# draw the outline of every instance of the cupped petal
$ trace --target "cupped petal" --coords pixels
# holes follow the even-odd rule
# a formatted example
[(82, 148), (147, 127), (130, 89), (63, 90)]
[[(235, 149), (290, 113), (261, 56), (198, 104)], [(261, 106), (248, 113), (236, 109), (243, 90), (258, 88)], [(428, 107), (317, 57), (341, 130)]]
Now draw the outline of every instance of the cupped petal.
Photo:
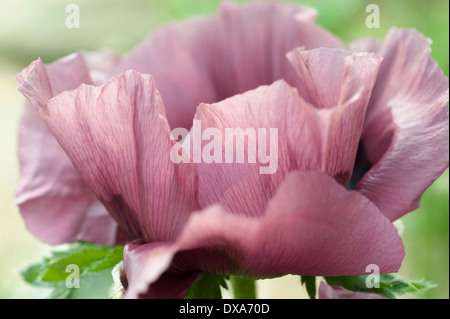
[[(117, 229), (117, 225), (89, 188), (85, 184), (67, 156), (29, 103), (25, 103), (19, 129), (19, 142), (20, 178), (16, 193), (16, 202), (24, 219), (27, 229), (34, 235), (45, 242), (51, 244), (59, 244), (83, 240), (108, 245), (114, 243)], [(40, 60), (34, 62), (15, 77), (22, 85), (20, 89), (34, 105), (46, 105), (49, 99), (60, 92), (73, 89), (82, 83), (90, 83), (90, 78), (82, 54), (75, 54), (44, 66)]]
[(321, 48), (309, 51), (299, 48), (288, 53), (288, 57), (297, 73), (299, 79), (296, 86), (301, 96), (313, 105), (320, 109), (323, 114), (324, 121), (323, 128), (325, 157), (323, 170), (338, 180), (342, 185), (348, 186), (353, 169), (359, 142), (369, 100), (377, 75), (382, 58), (372, 53), (356, 53), (339, 49)]
[[(268, 205), (267, 212), (263, 217), (251, 218), (228, 213), (220, 206), (212, 206), (192, 215), (176, 242), (153, 248), (155, 244), (144, 244), (141, 248), (144, 252), (145, 266), (134, 266), (143, 269), (138, 278), (130, 279), (140, 285), (127, 296), (136, 297), (140, 293), (150, 293), (159, 278), (165, 274), (186, 274), (178, 278), (186, 283), (194, 278), (198, 271), (223, 274), (234, 274), (256, 278), (265, 278), (276, 277), (288, 274), (322, 276), (363, 275), (368, 264), (378, 264), (382, 273), (397, 272), (404, 256), (404, 246), (395, 228), (385, 216), (366, 198), (355, 191), (349, 191), (326, 174), (314, 172), (297, 172), (289, 174)], [(180, 281), (180, 296), (187, 291)], [(134, 262), (124, 256), (125, 264)]]
[(195, 167), (191, 163), (175, 165), (170, 158), (171, 148), (175, 142), (171, 140), (171, 134), (165, 115), (163, 103), (150, 75), (143, 75), (135, 71), (128, 71), (117, 76), (102, 86), (81, 85), (76, 90), (61, 93), (53, 98), (44, 106), (36, 105), (36, 110), (69, 157), (85, 182), (117, 221), (122, 228), (132, 235), (152, 241), (156, 240), (161, 241), (174, 239), (178, 231), (184, 223), (189, 212), (197, 208), (195, 193), (197, 180)]
[(342, 287), (337, 287), (329, 285), (323, 282), (321, 282), (318, 293), (319, 295), (319, 299), (391, 299), (383, 295), (375, 293), (363, 292), (357, 292), (346, 289)]
[(203, 207), (216, 203), (220, 203), (232, 212), (252, 216), (260, 216), (263, 212), (268, 200), (276, 188), (282, 181), (286, 173), (292, 170), (321, 170), (323, 156), (322, 151), (323, 138), (321, 131), (322, 120), (318, 110), (301, 99), (296, 90), (288, 85), (285, 81), (280, 80), (269, 86), (263, 86), (214, 104), (202, 104), (198, 107), (193, 127), (184, 143), (190, 143), (190, 150), (194, 161), (198, 163), (199, 179), (199, 203)]
[(356, 109), (360, 108), (365, 110), (373, 87), (382, 58), (374, 53), (354, 52), (339, 49), (325, 48), (321, 48), (305, 51), (304, 48), (298, 48), (289, 52), (287, 56), (295, 70), (300, 80), (297, 84), (297, 88), (301, 96), (310, 103), (318, 108), (323, 109), (342, 107), (347, 107), (353, 104), (357, 104)]
[(316, 15), (315, 10), (283, 3), (271, 2), (254, 2), (240, 5), (230, 2), (224, 2), (217, 13), (211, 17), (169, 25), (160, 29), (125, 58), (119, 67), (120, 71), (132, 69), (153, 75), (166, 106), (168, 120), (172, 128), (181, 127), (190, 129), (197, 105), (202, 102), (212, 103), (257, 87), (261, 85), (266, 85), (282, 78), (289, 82), (296, 77), (284, 55), (297, 46), (304, 46), (308, 49), (320, 47), (330, 47), (345, 48), (341, 41), (313, 21)]
[(449, 113), (446, 105), (449, 99), (449, 84), (448, 79), (430, 55), (431, 40), (414, 30), (390, 30), (385, 42), (377, 53), (384, 57), (368, 108), (362, 136), (367, 157), (372, 166), (355, 188), (371, 200), (393, 221), (408, 212), (418, 208), (421, 195), (449, 165)]
[[(381, 59), (373, 54), (356, 54), (338, 49), (329, 49), (323, 48), (309, 51), (298, 49), (291, 52), (289, 57), (298, 72), (301, 83), (312, 83), (315, 87), (309, 87), (308, 92), (322, 98), (327, 94), (331, 96), (322, 107), (315, 107), (300, 97), (297, 91), (281, 79), (270, 86), (264, 86), (213, 104), (200, 104), (190, 133), (191, 153), (198, 164), (199, 174), (199, 201), (202, 207), (219, 202), (231, 211), (249, 216), (261, 215), (268, 200), (287, 172), (294, 170), (312, 170), (325, 172), (347, 187), (353, 170), (367, 105)], [(332, 72), (334, 80), (329, 82), (324, 80)], [(321, 104), (322, 102), (310, 97), (312, 103)], [(242, 199), (241, 193), (247, 193), (246, 199)], [(238, 152), (243, 154), (239, 163)], [(244, 140), (240, 145), (238, 139)], [(235, 132), (236, 138), (230, 135)], [(300, 89), (300, 93), (308, 91)]]

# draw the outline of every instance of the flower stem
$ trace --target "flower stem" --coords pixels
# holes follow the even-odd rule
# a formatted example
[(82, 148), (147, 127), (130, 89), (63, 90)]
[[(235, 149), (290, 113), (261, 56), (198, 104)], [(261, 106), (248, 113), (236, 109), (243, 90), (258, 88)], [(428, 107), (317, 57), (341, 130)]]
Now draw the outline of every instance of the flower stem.
[(230, 280), (232, 288), (233, 297), (236, 299), (256, 299), (256, 284), (254, 279), (242, 278), (243, 277), (234, 276), (230, 276)]

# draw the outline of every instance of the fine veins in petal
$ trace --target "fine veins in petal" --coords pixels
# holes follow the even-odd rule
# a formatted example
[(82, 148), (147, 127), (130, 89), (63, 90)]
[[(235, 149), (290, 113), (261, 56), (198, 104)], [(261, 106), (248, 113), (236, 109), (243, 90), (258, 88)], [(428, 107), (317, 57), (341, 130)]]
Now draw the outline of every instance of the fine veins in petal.
[(299, 77), (299, 81), (297, 87), (301, 96), (321, 110), (322, 118), (322, 133), (324, 137), (323, 150), (324, 158), (321, 170), (336, 178), (343, 186), (348, 186), (352, 172), (368, 103), (382, 57), (369, 53), (357, 53), (336, 49), (319, 48), (314, 50), (306, 51), (300, 48), (292, 51), (287, 55)]
[[(127, 244), (123, 252), (127, 283), (126, 298), (184, 298), (193, 283), (205, 273), (230, 274), (253, 278), (268, 278), (291, 274), (310, 276), (346, 276), (366, 274), (367, 265), (376, 264), (384, 274), (398, 271), (404, 256), (404, 247), (392, 221), (417, 208), (422, 194), (449, 165), (449, 114), (446, 104), (449, 99), (449, 81), (430, 54), (430, 40), (414, 30), (391, 30), (385, 41), (362, 39), (351, 42), (348, 52), (341, 41), (313, 22), (317, 11), (284, 3), (257, 2), (240, 5), (224, 1), (215, 16), (165, 26), (125, 57), (110, 52), (78, 53), (45, 66), (39, 58), (16, 76), (22, 92), (27, 99), (19, 132), (20, 179), (16, 199), (28, 229), (42, 240), (54, 244), (84, 240), (105, 244)], [(356, 293), (322, 283), (318, 292), (321, 298), (381, 298), (375, 294)], [(175, 128), (187, 133), (178, 143)], [(173, 159), (180, 150), (184, 157), (178, 164)], [(359, 162), (354, 165), (359, 145)]]
[(375, 203), (392, 221), (407, 213), (418, 208), (421, 195), (449, 165), (449, 113), (446, 105), (449, 99), (449, 84), (448, 79), (430, 55), (430, 40), (414, 30), (392, 30), (388, 35), (386, 41), (376, 53), (384, 57), (370, 101), (363, 131), (363, 139), (368, 159), (373, 166), (360, 182), (356, 189)]
[[(135, 278), (128, 278), (132, 286), (134, 282), (139, 286), (131, 288), (130, 297), (136, 297), (138, 293), (147, 293), (156, 287), (152, 284), (162, 275), (185, 274), (191, 276), (198, 271), (238, 274), (255, 278), (265, 278), (291, 274), (321, 276), (346, 275), (365, 275), (366, 266), (373, 263), (379, 265), (381, 273), (396, 272), (399, 268), (404, 255), (404, 248), (395, 228), (385, 216), (367, 199), (355, 191), (348, 191), (329, 176), (321, 173), (296, 171), (288, 174), (285, 180), (269, 203), (265, 215), (258, 218), (251, 218), (230, 214), (219, 206), (213, 206), (192, 215), (178, 240), (173, 244), (157, 245), (138, 242), (142, 256), (132, 258), (141, 258), (146, 261), (139, 273), (134, 272)], [(152, 292), (153, 296), (166, 292), (157, 290)], [(125, 266), (130, 258), (125, 251)], [(144, 282), (151, 285), (147, 292)], [(185, 277), (186, 282), (193, 279)]]
[(230, 2), (223, 2), (216, 14), (212, 17), (168, 25), (158, 30), (146, 41), (124, 58), (117, 70), (122, 71), (134, 69), (142, 73), (152, 74), (164, 101), (171, 128), (182, 127), (189, 129), (192, 125), (192, 119), (199, 102), (212, 103), (263, 85), (268, 85), (281, 78), (292, 84), (295, 79), (295, 74), (285, 56), (287, 52), (299, 46), (303, 46), (307, 49), (322, 47), (344, 48), (343, 42), (313, 22), (317, 14), (315, 10), (283, 3), (257, 2), (240, 5)]
[[(335, 72), (336, 79), (328, 84), (330, 95), (327, 108), (314, 107), (299, 96), (297, 91), (281, 80), (269, 86), (263, 86), (214, 104), (202, 104), (198, 107), (195, 119), (201, 122), (202, 131), (198, 133), (193, 127), (190, 133), (191, 142), (194, 143), (210, 129), (218, 130), (222, 139), (221, 163), (199, 163), (199, 201), (202, 207), (219, 202), (233, 212), (253, 216), (261, 215), (268, 200), (287, 172), (294, 170), (312, 170), (324, 172), (332, 176), (344, 186), (348, 186), (353, 168), (369, 96), (374, 83), (381, 58), (372, 54), (353, 54), (347, 51), (323, 48), (309, 51), (297, 50), (290, 53), (289, 57), (303, 81), (313, 83), (310, 77), (313, 73), (318, 77), (316, 81), (327, 87), (323, 80), (331, 72)], [(259, 168), (268, 164), (250, 162), (251, 153), (259, 155), (259, 151), (261, 136), (255, 132), (256, 138), (252, 139), (250, 134), (245, 135), (246, 143), (243, 150), (239, 149), (237, 138), (231, 148), (236, 153), (242, 150), (245, 156), (244, 163), (224, 163), (228, 144), (234, 141), (226, 138), (228, 128), (252, 129), (256, 128), (264, 130), (268, 142), (271, 128), (277, 128), (277, 171), (273, 174), (261, 176)], [(202, 143), (202, 149), (211, 141), (207, 140)], [(195, 155), (194, 145), (190, 152)], [(310, 91), (317, 91), (313, 86)], [(264, 153), (269, 153), (269, 146)]]
[[(173, 240), (187, 218), (189, 212), (197, 208), (195, 195), (197, 181), (195, 167), (191, 164), (173, 165), (169, 156), (172, 143), (162, 101), (150, 75), (142, 75), (133, 70), (119, 75), (100, 87), (81, 85), (76, 90), (62, 93), (50, 100), (47, 105), (35, 104), (39, 114), (63, 148), (84, 180), (102, 202), (124, 230), (133, 235), (149, 240)], [(37, 60), (36, 72), (40, 73), (42, 64)], [(36, 89), (31, 85), (25, 94)], [(45, 80), (45, 73), (38, 76)]]
[[(259, 88), (214, 104), (201, 104), (198, 108), (195, 119), (201, 121), (202, 132), (198, 135), (203, 135), (208, 128), (218, 129), (221, 133), (223, 146), (221, 158), (226, 159), (225, 151), (229, 145), (236, 158), (236, 153), (242, 151), (245, 157), (243, 163), (236, 163), (235, 159), (232, 163), (207, 163), (203, 161), (198, 164), (199, 176), (199, 203), (203, 207), (219, 202), (232, 212), (252, 216), (258, 216), (262, 214), (268, 199), (272, 196), (274, 191), (283, 179), (286, 173), (292, 170), (320, 170), (323, 156), (321, 146), (322, 140), (319, 114), (316, 109), (301, 99), (296, 90), (292, 88), (285, 82), (281, 80), (269, 86), (263, 86)], [(275, 154), (278, 168), (274, 174), (260, 174), (260, 167), (268, 165), (260, 163), (258, 155), (260, 147), (268, 146), (271, 132), (270, 128), (277, 128), (277, 150)], [(256, 136), (257, 142), (251, 141), (249, 137), (245, 137), (244, 149), (231, 139), (227, 141), (226, 134), (228, 128), (239, 128), (243, 130), (255, 128), (263, 129), (266, 136), (266, 143), (261, 144), (261, 136)], [(190, 137), (193, 142), (198, 138), (195, 131), (190, 131)], [(257, 163), (251, 163), (249, 159), (254, 153)], [(270, 147), (266, 147), (266, 155)], [(203, 140), (203, 145), (209, 142)], [(192, 147), (190, 152), (195, 152)]]
[[(16, 200), (28, 230), (37, 237), (49, 244), (60, 244), (80, 240), (84, 240), (102, 244), (113, 244), (115, 236), (117, 225), (89, 188), (85, 184), (67, 156), (30, 104), (25, 103), (19, 129), (19, 144), (20, 178), (16, 193)], [(50, 98), (63, 91), (74, 89), (82, 83), (87, 83), (91, 82), (82, 54), (75, 54), (45, 66), (39, 61), (34, 62), (15, 78), (22, 84), (20, 90), (26, 94), (30, 101), (38, 105), (45, 106)]]

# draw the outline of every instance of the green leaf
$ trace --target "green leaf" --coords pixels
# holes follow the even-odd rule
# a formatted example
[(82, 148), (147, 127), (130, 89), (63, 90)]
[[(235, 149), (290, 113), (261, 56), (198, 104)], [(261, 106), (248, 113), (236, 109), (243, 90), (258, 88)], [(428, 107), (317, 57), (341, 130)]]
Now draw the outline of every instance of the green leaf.
[[(366, 281), (370, 282), (374, 275), (353, 276), (331, 277), (324, 277), (328, 284), (335, 286), (341, 286), (349, 290), (355, 291), (376, 293), (381, 294), (394, 299), (398, 296), (406, 294), (412, 294), (432, 288), (436, 287), (436, 285), (422, 280), (407, 280), (399, 278), (397, 275), (391, 274), (379, 274), (379, 288), (374, 287), (369, 289)], [(370, 278), (367, 276), (373, 276)]]
[(305, 285), (307, 291), (310, 298), (311, 299), (316, 299), (316, 277), (314, 276), (301, 276), (301, 283)]
[(256, 291), (256, 283), (254, 279), (241, 277), (239, 276), (230, 276), (230, 280), (232, 288), (233, 297), (236, 299), (255, 299), (257, 298)]
[(51, 289), (49, 298), (57, 298), (72, 299), (81, 298), (85, 299), (92, 298), (108, 298), (110, 289), (113, 283), (111, 272), (114, 266), (122, 260), (123, 252), (123, 246), (102, 246), (80, 241), (68, 246), (68, 249), (63, 251), (54, 251), (50, 257), (45, 258), (41, 261), (30, 266), (21, 272), (22, 276), (26, 282), (35, 286)]
[(185, 299), (222, 299), (222, 296), (220, 288), (221, 286), (227, 288), (227, 285), (224, 277), (219, 275), (213, 274), (204, 274), (201, 278), (196, 281), (191, 287)]

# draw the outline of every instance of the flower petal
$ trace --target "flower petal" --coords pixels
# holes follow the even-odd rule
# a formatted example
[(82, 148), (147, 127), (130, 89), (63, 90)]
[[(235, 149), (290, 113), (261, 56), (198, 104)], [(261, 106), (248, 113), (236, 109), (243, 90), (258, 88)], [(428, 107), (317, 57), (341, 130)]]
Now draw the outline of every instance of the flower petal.
[[(295, 50), (289, 54), (289, 58), (299, 73), (302, 83), (315, 83), (322, 88), (320, 92), (315, 86), (300, 91), (309, 92), (319, 92), (317, 96), (326, 96), (328, 87), (332, 98), (324, 102), (323, 108), (317, 108), (306, 102), (298, 95), (297, 91), (281, 80), (269, 86), (259, 88), (214, 104), (202, 104), (198, 107), (195, 119), (201, 121), (201, 132), (197, 132), (194, 124), (190, 136), (193, 145), (200, 137), (204, 139), (201, 150), (205, 151), (205, 146), (213, 142), (204, 137), (212, 130), (217, 131), (222, 138), (221, 163), (196, 160), (195, 145), (191, 147), (194, 160), (199, 163), (199, 201), (202, 207), (219, 202), (232, 212), (243, 213), (249, 216), (261, 216), (268, 198), (290, 170), (312, 170), (326, 172), (347, 187), (353, 170), (367, 105), (381, 59), (373, 54), (354, 54), (343, 50), (322, 48), (309, 51)], [(273, 141), (278, 145), (269, 152), (278, 152), (270, 160), (277, 163), (277, 169), (266, 175), (261, 175), (261, 162), (256, 163), (255, 157), (260, 161), (259, 151), (261, 139), (258, 132), (262, 128), (268, 142), (272, 133), (271, 129), (277, 130), (278, 140)], [(250, 143), (242, 147), (227, 141), (227, 131), (234, 130), (259, 130), (254, 133), (256, 146)], [(241, 150), (246, 155), (242, 163), (226, 161), (230, 151), (236, 153)], [(334, 74), (334, 81), (328, 82), (323, 79), (330, 73)], [(323, 102), (311, 97), (310, 100), (318, 105)], [(245, 200), (242, 199), (241, 193), (247, 193)]]
[[(176, 271), (165, 271), (170, 267), (175, 251), (173, 246), (168, 243), (151, 243), (147, 244), (138, 239), (126, 245), (124, 251), (124, 262), (128, 285), (124, 298), (140, 298), (163, 299), (169, 298), (174, 299), (179, 299), (185, 297), (190, 287), (200, 275), (197, 271), (192, 274), (177, 274)], [(151, 290), (148, 289), (149, 283), (154, 283)]]
[[(203, 207), (219, 202), (230, 211), (249, 216), (258, 216), (262, 214), (267, 202), (276, 188), (282, 181), (286, 173), (292, 170), (322, 170), (322, 122), (318, 110), (301, 99), (296, 91), (282, 79), (269, 86), (263, 86), (214, 104), (202, 104), (198, 107), (195, 120), (201, 125), (201, 130), (197, 130), (198, 124), (194, 125), (189, 135), (193, 159), (198, 163), (199, 179), (199, 203)], [(210, 162), (206, 159), (208, 155), (206, 145), (217, 140), (221, 143), (221, 148), (213, 151), (219, 153), (219, 160)], [(208, 140), (208, 132), (216, 133)], [(237, 160), (240, 153), (244, 159)], [(241, 137), (245, 142), (238, 143)], [(197, 158), (201, 150), (201, 159)], [(233, 138), (232, 133), (239, 137)]]
[(111, 78), (116, 75), (115, 71), (122, 60), (122, 56), (112, 51), (106, 50), (100, 50), (102, 51), (87, 52), (83, 52), (83, 56), (89, 70), (89, 75), (92, 80), (92, 84), (99, 85), (106, 83)]
[(379, 49), (379, 54), (384, 57), (369, 105), (362, 138), (369, 161), (373, 166), (361, 180), (356, 189), (373, 201), (392, 221), (407, 213), (418, 208), (421, 195), (449, 165), (449, 116), (446, 104), (449, 99), (449, 82), (438, 65), (430, 56), (430, 40), (414, 30), (394, 30), (388, 34), (385, 44)]
[[(16, 192), (16, 201), (29, 231), (42, 240), (50, 244), (59, 244), (83, 240), (103, 244), (114, 244), (117, 225), (83, 181), (67, 156), (29, 103), (25, 103), (19, 129), (20, 180)], [(20, 90), (25, 93), (30, 101), (39, 105), (45, 105), (50, 98), (61, 91), (73, 89), (83, 82), (91, 83), (83, 58), (80, 54), (75, 54), (45, 66), (39, 60), (34, 62), (16, 77), (22, 84)]]
[(295, 49), (287, 55), (299, 77), (297, 85), (300, 95), (313, 105), (322, 110), (324, 121), (323, 129), (325, 138), (324, 149), (325, 158), (324, 171), (338, 180), (341, 184), (348, 186), (353, 169), (367, 106), (381, 61), (381, 57), (368, 53), (355, 53), (338, 49), (319, 48), (314, 50), (306, 51), (302, 49)]
[(174, 239), (178, 231), (184, 223), (190, 211), (198, 207), (195, 197), (196, 187), (196, 172), (193, 164), (182, 164), (176, 165), (170, 161), (170, 152), (173, 144), (162, 101), (150, 75), (142, 75), (133, 70), (119, 75), (100, 87), (81, 85), (76, 90), (60, 94), (50, 100), (46, 106), (37, 106), (38, 112), (71, 160), (83, 179), (122, 227), (131, 235), (149, 240), (167, 240)]
[(162, 28), (125, 58), (118, 70), (134, 69), (143, 73), (152, 74), (166, 106), (168, 120), (172, 128), (179, 127), (190, 128), (197, 105), (202, 102), (209, 103), (215, 102), (260, 86), (269, 84), (282, 78), (289, 82), (295, 75), (284, 55), (297, 46), (304, 46), (308, 49), (320, 47), (345, 47), (340, 40), (313, 22), (317, 12), (311, 9), (282, 3), (270, 2), (258, 2), (240, 5), (230, 2), (224, 2), (214, 17), (173, 24)]
[(346, 289), (342, 287), (336, 287), (328, 285), (321, 281), (319, 288), (319, 299), (391, 299), (383, 295), (375, 293), (361, 292), (357, 292)]
[[(145, 283), (151, 285), (147, 292), (151, 291), (156, 279), (166, 272), (180, 274), (185, 273), (188, 277), (199, 271), (214, 273), (236, 274), (257, 278), (265, 278), (281, 276), (287, 274), (322, 276), (363, 275), (368, 264), (378, 264), (381, 273), (396, 272), (399, 268), (404, 255), (404, 248), (395, 228), (383, 214), (367, 199), (355, 191), (348, 191), (333, 179), (325, 174), (313, 172), (292, 172), (286, 178), (269, 204), (266, 214), (259, 218), (250, 218), (227, 213), (219, 206), (213, 206), (192, 215), (175, 244), (165, 246), (162, 252), (146, 253), (144, 274), (140, 274), (140, 292), (145, 291)], [(142, 250), (151, 251), (154, 244), (143, 244)]]
[(370, 201), (356, 192), (347, 190), (326, 174), (314, 172), (291, 172), (287, 177), (268, 204), (265, 215), (257, 219), (249, 219), (229, 214), (214, 208), (193, 216), (186, 226), (179, 240), (180, 249), (192, 249), (200, 247), (199, 242), (207, 243), (207, 247), (212, 248), (221, 243), (230, 245), (228, 252), (233, 252), (232, 256), (240, 256), (236, 259), (240, 271), (258, 277), (276, 276), (289, 273), (295, 274), (329, 276), (365, 274), (366, 265), (373, 263), (379, 265), (381, 273), (396, 272), (399, 268), (404, 255), (404, 248), (395, 228), (378, 210)]
[(300, 95), (310, 103), (319, 108), (328, 108), (348, 106), (354, 104), (358, 104), (354, 109), (361, 108), (365, 110), (371, 93), (382, 58), (372, 53), (358, 53), (337, 49), (322, 48), (306, 51), (302, 48), (298, 48), (288, 53), (287, 55), (298, 75), (301, 78), (297, 85)]

